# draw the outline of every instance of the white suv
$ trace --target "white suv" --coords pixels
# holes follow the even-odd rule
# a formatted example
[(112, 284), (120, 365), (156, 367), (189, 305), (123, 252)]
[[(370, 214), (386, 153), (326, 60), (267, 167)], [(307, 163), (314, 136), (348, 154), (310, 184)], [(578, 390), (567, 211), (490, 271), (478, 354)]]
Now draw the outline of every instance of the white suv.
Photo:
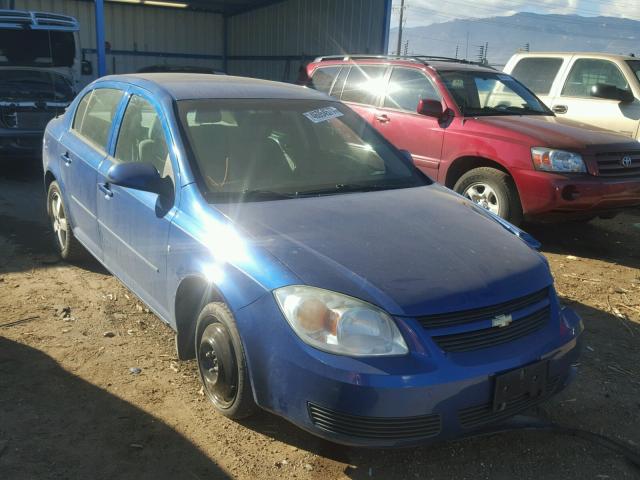
[(547, 104), (560, 117), (615, 131), (630, 137), (640, 139), (640, 58), (629, 56), (608, 54), (571, 52), (537, 53), (518, 53), (511, 57), (504, 70), (522, 82)]

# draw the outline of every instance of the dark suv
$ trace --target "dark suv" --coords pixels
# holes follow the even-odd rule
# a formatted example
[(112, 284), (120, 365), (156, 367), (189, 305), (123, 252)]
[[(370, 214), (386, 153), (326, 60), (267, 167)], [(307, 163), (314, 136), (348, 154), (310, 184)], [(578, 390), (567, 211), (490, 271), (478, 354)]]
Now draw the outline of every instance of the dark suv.
[(527, 88), (511, 76), (487, 67), (460, 60), (439, 57), (342, 56), (318, 58), (307, 66), (307, 85), (336, 97), (347, 103), (399, 148), (410, 151), (416, 165), (434, 179), (513, 223), (519, 223), (523, 218), (540, 220), (575, 219), (590, 219), (597, 216), (610, 217), (622, 208), (640, 205), (640, 144), (628, 138), (605, 130), (558, 118)]

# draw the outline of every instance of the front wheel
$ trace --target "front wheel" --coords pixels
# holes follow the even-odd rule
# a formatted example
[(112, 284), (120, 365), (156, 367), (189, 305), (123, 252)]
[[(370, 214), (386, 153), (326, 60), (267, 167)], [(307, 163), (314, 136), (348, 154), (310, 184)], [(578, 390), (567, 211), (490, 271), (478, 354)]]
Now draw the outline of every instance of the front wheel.
[(224, 416), (234, 419), (242, 419), (250, 416), (258, 409), (254, 401), (243, 348), (233, 315), (223, 303), (209, 303), (201, 311), (197, 321), (196, 332), (196, 353), (200, 377), (204, 387), (204, 391), (216, 410)]
[(516, 225), (520, 224), (522, 220), (522, 210), (517, 189), (511, 177), (503, 171), (489, 167), (478, 167), (467, 172), (455, 183), (454, 190), (484, 208)]

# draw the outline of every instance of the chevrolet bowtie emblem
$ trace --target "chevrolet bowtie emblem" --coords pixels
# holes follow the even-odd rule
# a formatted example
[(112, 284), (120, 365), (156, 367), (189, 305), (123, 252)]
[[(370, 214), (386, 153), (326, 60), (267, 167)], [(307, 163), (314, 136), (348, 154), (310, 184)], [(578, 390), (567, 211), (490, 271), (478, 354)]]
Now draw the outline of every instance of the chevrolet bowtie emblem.
[(495, 327), (505, 327), (512, 323), (513, 320), (511, 315), (510, 314), (506, 314), (504, 315), (500, 315), (492, 319), (492, 326)]

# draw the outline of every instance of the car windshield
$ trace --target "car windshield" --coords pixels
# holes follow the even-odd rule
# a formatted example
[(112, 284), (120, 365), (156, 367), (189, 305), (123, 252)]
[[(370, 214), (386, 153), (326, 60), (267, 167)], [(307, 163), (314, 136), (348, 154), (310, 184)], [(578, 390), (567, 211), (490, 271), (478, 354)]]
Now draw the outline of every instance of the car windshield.
[(65, 31), (32, 30), (26, 29), (16, 30), (8, 29), (0, 29), (0, 65), (69, 67), (73, 65), (76, 51), (74, 33)]
[(639, 81), (640, 81), (640, 60), (629, 60), (627, 62), (630, 67), (635, 74)]
[(404, 155), (393, 147), (362, 119), (342, 103), (325, 101), (267, 99), (200, 99), (178, 101), (180, 119), (199, 173), (201, 186), (210, 201), (254, 201), (413, 187), (429, 184), (430, 180), (418, 171)]
[(551, 111), (532, 93), (511, 76), (497, 72), (471, 71), (442, 71), (440, 75), (445, 85), (458, 106), (462, 114), (466, 116), (524, 115), (553, 115)]
[(74, 95), (73, 89), (69, 81), (63, 76), (51, 71), (30, 69), (23, 68), (14, 70), (10, 69), (0, 70), (0, 97), (6, 100), (45, 100), (65, 102), (69, 102), (73, 99)]

